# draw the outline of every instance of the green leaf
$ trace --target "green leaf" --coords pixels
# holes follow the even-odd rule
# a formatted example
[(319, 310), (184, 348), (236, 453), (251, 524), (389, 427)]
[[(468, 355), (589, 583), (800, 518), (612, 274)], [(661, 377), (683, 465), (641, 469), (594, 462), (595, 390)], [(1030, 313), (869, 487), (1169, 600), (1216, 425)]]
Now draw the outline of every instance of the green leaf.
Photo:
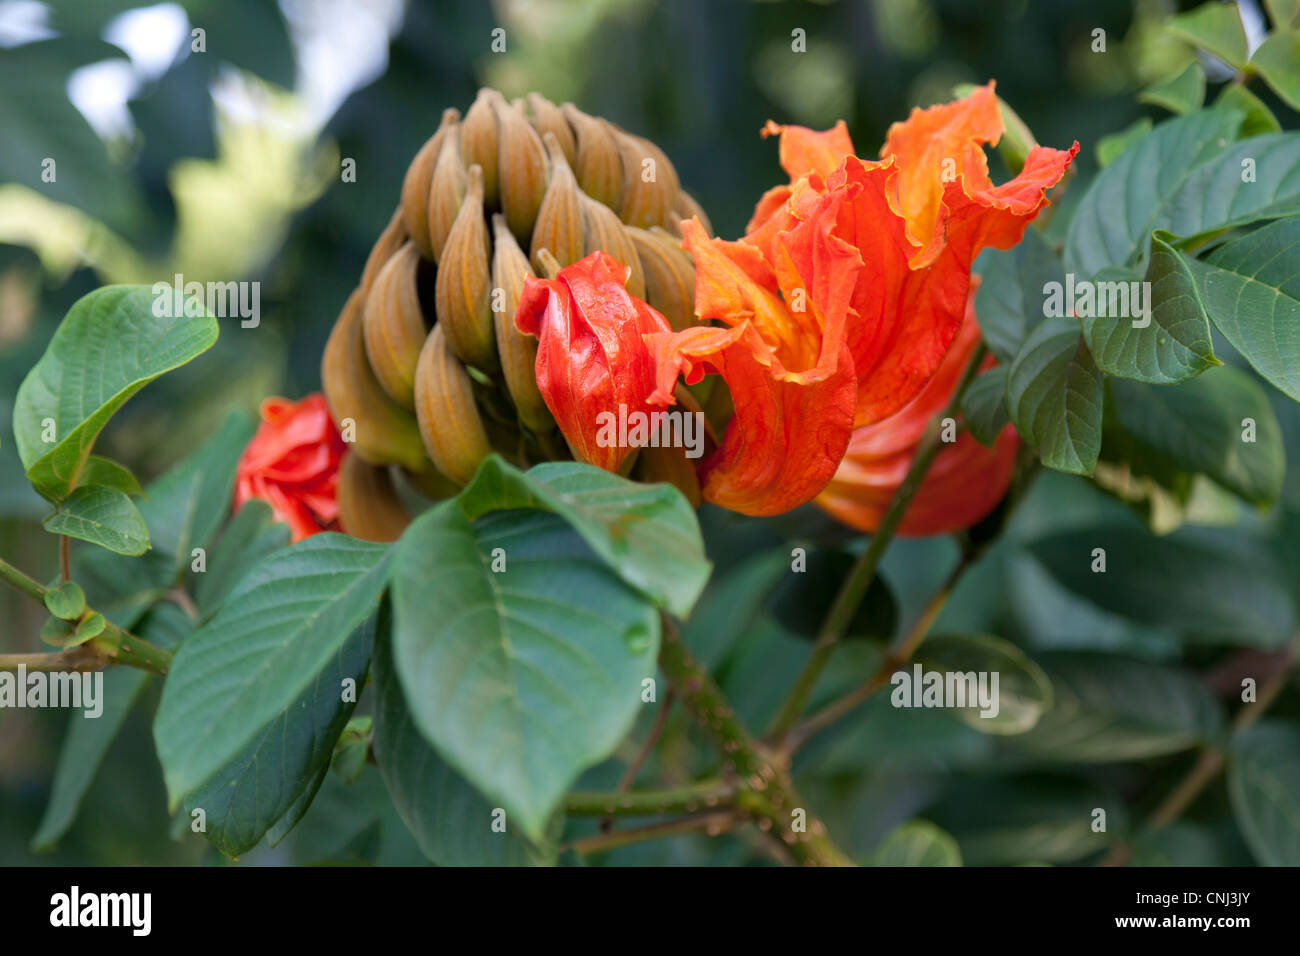
[[(1094, 280), (1096, 305), (1082, 319), (1084, 335), (1097, 366), (1108, 375), (1155, 384), (1175, 384), (1192, 378), (1207, 368), (1222, 364), (1214, 355), (1209, 321), (1185, 259), (1167, 243), (1168, 235), (1158, 231), (1153, 235), (1151, 257), (1144, 286), (1136, 273), (1123, 269), (1104, 269)], [(1142, 306), (1132, 301), (1135, 296), (1145, 298), (1149, 293), (1149, 301)]]
[(1098, 165), (1103, 168), (1107, 166), (1150, 132), (1154, 125), (1150, 117), (1143, 117), (1119, 132), (1107, 135), (1098, 140), (1096, 151)]
[(1206, 88), (1206, 79), (1204, 71), (1198, 61), (1192, 61), (1186, 68), (1164, 80), (1150, 86), (1138, 94), (1139, 102), (1157, 105), (1177, 114), (1186, 114), (1198, 109), (1203, 105)]
[(1079, 474), (1089, 474), (1096, 463), (1100, 447), (1103, 404), (1102, 378), (1080, 334), (1078, 322), (1068, 319), (1048, 319), (1035, 328), (1028, 337), (1007, 372), (1007, 403), (1011, 418), (1021, 436), (1038, 449), (1043, 463), (1053, 469)]
[(87, 460), (79, 481), (79, 487), (106, 486), (120, 491), (130, 496), (141, 496), (143, 491), (136, 476), (124, 466), (107, 458), (91, 455)]
[[(1127, 823), (1123, 805), (1116, 794), (1093, 783), (1078, 779), (1042, 775), (965, 779), (926, 815), (956, 839), (966, 866), (989, 866), (1072, 862), (1101, 852), (1121, 837)], [(1107, 814), (1105, 832), (1093, 832), (1094, 809), (1103, 808)]]
[(1276, 29), (1300, 28), (1300, 0), (1264, 0), (1264, 5), (1268, 11), (1273, 25)]
[(44, 596), (44, 603), (48, 611), (57, 618), (69, 621), (73, 621), (80, 618), (86, 607), (85, 595), (81, 587), (74, 581), (68, 581), (55, 588), (47, 589)]
[(249, 570), (220, 610), (186, 642), (176, 656), (166, 682), (153, 730), (172, 808), (248, 747), (333, 665), (348, 639), (374, 610), (384, 586), (390, 552), (387, 548), (334, 533), (321, 533), (267, 557)]
[[(856, 556), (844, 550), (828, 548), (806, 548), (804, 571), (792, 571), (789, 556), (785, 558), (782, 576), (769, 591), (768, 604), (775, 619), (791, 634), (814, 640), (843, 582), (856, 562)], [(847, 638), (889, 641), (896, 633), (898, 618), (897, 601), (883, 576), (876, 576), (858, 606), (845, 631)]]
[(454, 499), (470, 521), (494, 510), (527, 508), (553, 512), (564, 518), (586, 542), (624, 581), (680, 618), (687, 618), (710, 573), (694, 512), (687, 501), (672, 485), (636, 483), (591, 466), (573, 462), (541, 464), (525, 474), (493, 454), (483, 462), (471, 483)]
[(209, 549), (204, 572), (193, 574), (195, 600), (204, 619), (210, 617), (221, 605), (246, 570), (269, 554), (288, 546), (290, 537), (290, 526), (275, 519), (267, 502), (254, 499), (244, 503)]
[[(210, 316), (155, 317), (151, 289), (140, 286), (109, 286), (92, 292), (75, 303), (58, 328), (46, 352), (22, 382), (14, 404), (15, 441), (29, 480), (44, 497), (56, 503), (68, 497), (77, 485), (96, 438), (114, 412), (148, 382), (196, 357), (215, 343), (218, 334), (216, 320)], [(42, 440), (48, 425), (52, 429), (53, 443)]]
[(1264, 378), (1294, 400), (1300, 401), (1300, 219), (1287, 219), (1264, 226), (1213, 251), (1205, 261), (1187, 260), (1203, 303), (1214, 324), (1229, 342)]
[[(1172, 469), (1202, 474), (1256, 506), (1270, 506), (1281, 494), (1286, 464), (1280, 425), (1263, 390), (1248, 373), (1226, 366), (1178, 386), (1159, 388), (1115, 380), (1110, 384), (1114, 400), (1111, 406), (1118, 425), (1148, 452), (1158, 455)], [(1253, 441), (1245, 441), (1245, 420), (1253, 421)]]
[(961, 867), (961, 854), (957, 843), (951, 835), (925, 820), (913, 820), (901, 825), (890, 832), (869, 859), (869, 865), (880, 867)]
[(962, 398), (961, 409), (963, 419), (972, 436), (982, 444), (992, 448), (998, 437), (1010, 420), (1006, 399), (1006, 387), (1007, 367), (999, 365), (978, 376), (971, 384)]
[(92, 543), (118, 554), (132, 556), (144, 554), (150, 548), (149, 531), (141, 514), (129, 497), (121, 491), (107, 486), (79, 487), (67, 498), (63, 500), (43, 522), (45, 530)]
[[(106, 669), (100, 694), (103, 709), (97, 717), (89, 717), (80, 711), (72, 713), (55, 769), (49, 797), (41, 820), (31, 844), (34, 851), (50, 850), (74, 822), (84, 797), (112, 743), (116, 738), (135, 703), (153, 678), (148, 672), (126, 667)], [(166, 603), (153, 608), (139, 630), (139, 635), (159, 647), (170, 650), (178, 646), (194, 627), (186, 615), (176, 604)]]
[(103, 615), (98, 612), (93, 612), (84, 618), (77, 626), (70, 640), (64, 646), (68, 648), (79, 646), (96, 637), (103, 632), (107, 624), (106, 620)]
[(46, 618), (39, 633), (40, 640), (47, 645), (63, 648), (70, 640), (75, 632), (75, 622), (64, 620), (55, 616), (51, 616)]
[(1249, 858), (1239, 859), (1226, 842), (1207, 827), (1182, 820), (1177, 820), (1159, 829), (1142, 831), (1133, 841), (1133, 854), (1129, 864), (1134, 867), (1177, 866), (1219, 867), (1250, 864)]
[(1061, 261), (1038, 230), (1027, 230), (1022, 241), (1010, 250), (988, 249), (981, 254), (978, 264), (981, 279), (976, 296), (976, 308), (984, 340), (1000, 363), (1007, 364), (1014, 358), (1028, 333), (1044, 319), (1044, 300), (1049, 282), (1065, 283)]
[[(957, 715), (967, 724), (980, 732), (997, 735), (1014, 735), (1029, 731), (1052, 705), (1052, 687), (1043, 671), (1017, 647), (1006, 640), (988, 635), (951, 635), (935, 635), (926, 639), (917, 656), (925, 669), (949, 674), (996, 674), (998, 683), (992, 694), (994, 712), (983, 714), (977, 696), (967, 696), (968, 705), (956, 709)], [(968, 681), (964, 687), (974, 689)]]
[(373, 725), (373, 719), (369, 716), (352, 718), (348, 722), (335, 745), (329, 762), (330, 770), (343, 782), (351, 786), (359, 781), (367, 764)]
[(1294, 109), (1300, 110), (1300, 31), (1278, 30), (1266, 38), (1251, 57), (1250, 64), (1281, 99)]
[(1281, 132), (1281, 126), (1274, 114), (1264, 102), (1244, 85), (1236, 83), (1228, 83), (1213, 103), (1215, 107), (1239, 110), (1246, 116), (1241, 128), (1242, 139), (1262, 134)]
[(791, 573), (791, 555), (788, 549), (761, 551), (725, 573), (713, 579), (687, 621), (683, 624), (681, 634), (683, 641), (702, 665), (712, 671), (725, 659), (737, 642), (766, 612), (764, 598), (771, 594), (785, 575)]
[(1076, 763), (1102, 763), (1149, 759), (1214, 741), (1224, 726), (1222, 705), (1191, 675), (1176, 669), (1102, 653), (1072, 652), (1043, 652), (1036, 657), (1054, 688), (1055, 704), (1029, 732), (1010, 739), (1010, 743), (1041, 760)]
[(393, 662), (390, 644), (381, 631), (374, 657), (374, 686), (377, 696), (375, 709), (374, 754), (395, 806), (423, 852), (431, 860), (441, 866), (527, 865), (553, 865), (557, 855), (554, 825), (539, 846), (526, 838), (518, 828), (507, 825), (505, 832), (493, 831), (493, 806), (429, 745), (415, 725)]
[(1248, 47), (1244, 27), (1235, 3), (1223, 3), (1216, 0), (1210, 0), (1191, 11), (1174, 17), (1167, 24), (1170, 32), (1192, 44), (1211, 53), (1238, 71), (1245, 69), (1248, 52)]
[(1134, 143), (1099, 173), (1077, 207), (1067, 235), (1064, 257), (1066, 270), (1079, 278), (1089, 278), (1109, 266), (1133, 266), (1139, 268), (1151, 231), (1164, 226), (1179, 235), (1189, 234), (1168, 224), (1170, 203), (1198, 166), (1227, 149), (1236, 137), (1243, 116), (1234, 110), (1211, 109), (1168, 120)]
[(1241, 142), (1192, 171), (1169, 198), (1166, 213), (1156, 225), (1184, 238), (1181, 247), (1225, 229), (1258, 221), (1300, 215), (1300, 133), (1289, 133), (1255, 136)]
[[(507, 810), (509, 823), (537, 842), (543, 839), (550, 816), (580, 771), (607, 757), (630, 728), (641, 705), (641, 681), (654, 677), (660, 632), (658, 613), (572, 535), (561, 518), (534, 513), (493, 514), (472, 524), (454, 500), (435, 507), (411, 523), (396, 546), (392, 579), (394, 659), (414, 724), (439, 753), (489, 799)], [(507, 563), (494, 567), (493, 553), (499, 547)]]
[(356, 629), (314, 675), (308, 687), (262, 730), (239, 754), (183, 799), (187, 816), (201, 807), (206, 815), (206, 838), (228, 857), (236, 858), (256, 846), (271, 827), (276, 827), (275, 842), (284, 837), (306, 811), (328, 767), (336, 743), (354, 709), (357, 693), (344, 702), (343, 690), (346, 680), (359, 693), (370, 658), (375, 625), (373, 616)]
[[(1058, 582), (1096, 605), (1137, 622), (1169, 627), (1207, 641), (1269, 648), (1282, 647), (1295, 628), (1295, 612), (1289, 590), (1270, 556), (1261, 548), (1237, 537), (1179, 532), (1159, 539), (1137, 529), (1104, 526), (1083, 530), (1059, 532), (1031, 543), (1030, 552)], [(1104, 550), (1105, 572), (1091, 570), (1100, 560), (1095, 549)]]
[[(1237, 734), (1231, 744), (1228, 761), (1228, 788), (1235, 817), (1255, 858), (1263, 865), (1300, 867), (1300, 725), (1294, 721), (1266, 720)], [(1255, 702), (1245, 707), (1264, 706)]]

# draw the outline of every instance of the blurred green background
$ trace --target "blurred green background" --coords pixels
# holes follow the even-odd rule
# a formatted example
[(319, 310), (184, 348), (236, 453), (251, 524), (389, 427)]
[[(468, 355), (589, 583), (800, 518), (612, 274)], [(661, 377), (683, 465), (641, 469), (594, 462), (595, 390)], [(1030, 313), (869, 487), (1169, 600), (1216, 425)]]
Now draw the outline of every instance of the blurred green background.
[[(915, 106), (950, 99), (954, 84), (992, 79), (1044, 145), (1083, 147), (1068, 204), (1095, 170), (1097, 140), (1159, 110), (1138, 104), (1134, 94), (1194, 56), (1160, 26), (1180, 5), (1154, 0), (855, 0), (828, 2), (646, 0), (189, 0), (140, 8), (133, 0), (0, 0), (0, 415), (6, 423), (18, 385), (72, 302), (101, 283), (171, 280), (260, 280), (262, 321), (255, 330), (224, 320), (220, 344), (192, 365), (150, 386), (113, 419), (100, 448), (147, 480), (198, 445), (232, 405), (253, 410), (266, 394), (301, 395), (319, 387), (318, 362), (328, 331), (396, 203), (405, 167), (448, 105), (466, 109), (479, 85), (495, 85), (510, 98), (534, 90), (613, 120), (663, 147), (723, 237), (739, 236), (760, 193), (782, 179), (774, 144), (757, 136), (765, 119), (823, 128), (844, 117), (861, 156), (874, 156), (888, 126)], [(66, 714), (0, 711), (0, 864), (42, 861), (110, 864), (196, 861), (206, 854), (202, 840), (171, 841), (146, 707), (138, 707), (90, 792), (82, 817), (54, 854), (36, 857), (26, 848), (44, 807)], [(1093, 645), (1160, 661), (1175, 654), (1171, 637), (1110, 619), (1072, 599), (1015, 553), (1015, 539), (1123, 509), (1084, 481), (1051, 474), (1036, 486), (1007, 544), (980, 568), (944, 616), (962, 629), (987, 628), (1031, 647)], [(809, 789), (832, 830), (863, 852), (887, 829), (945, 794), (943, 773), (983, 755), (988, 739), (957, 734), (879, 772), (844, 775), (844, 759)], [(332, 807), (332, 779), (292, 845), (265, 858), (411, 860), (414, 853), (377, 787), (373, 817)], [(40, 577), (55, 573), (55, 541), (39, 529), (44, 504), (27, 488), (7, 424), (0, 438), (0, 552)], [(711, 549), (723, 572), (741, 555), (794, 538), (836, 538), (825, 519), (803, 512), (767, 523), (705, 514)], [(906, 621), (954, 558), (951, 541), (901, 542), (885, 567)], [(758, 713), (790, 669), (771, 663), (798, 646), (756, 649), (730, 681), (740, 709)], [(0, 650), (36, 649), (42, 614), (8, 593), (0, 593)], [(696, 844), (680, 840), (669, 848), (628, 851), (628, 861), (668, 851), (667, 863), (697, 860)], [(1231, 835), (1214, 852), (1238, 861), (1245, 849)], [(507, 52), (490, 52), (494, 28), (506, 29)], [(1107, 54), (1090, 51), (1095, 28), (1107, 31)], [(805, 30), (807, 53), (791, 53), (793, 30)], [(343, 159), (355, 159), (356, 182), (341, 181)], [(205, 52), (190, 52), (195, 27), (204, 30)], [(54, 183), (40, 178), (46, 157), (57, 163)], [(1263, 17), (1255, 3), (1244, 2), (1247, 26)], [(1030, 787), (1018, 799), (1056, 799)], [(1265, 94), (1280, 116), (1295, 117)], [(1296, 506), (1294, 470), (1287, 498)]]

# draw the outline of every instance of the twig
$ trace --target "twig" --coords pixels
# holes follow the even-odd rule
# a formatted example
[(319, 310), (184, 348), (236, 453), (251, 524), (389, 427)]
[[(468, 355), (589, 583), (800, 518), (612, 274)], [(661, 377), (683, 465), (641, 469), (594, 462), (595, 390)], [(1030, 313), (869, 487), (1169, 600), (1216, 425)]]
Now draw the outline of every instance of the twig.
[(561, 849), (570, 849), (579, 854), (590, 855), (650, 840), (701, 832), (713, 837), (733, 830), (739, 822), (736, 812), (729, 810), (619, 830), (573, 841)]
[[(628, 791), (657, 742), (666, 724), (674, 698), (673, 690), (669, 689), (661, 703), (649, 732), (640, 749), (623, 774), (616, 788), (618, 794), (622, 794)], [(602, 832), (609, 832), (613, 824), (613, 815), (603, 818), (600, 827)]]

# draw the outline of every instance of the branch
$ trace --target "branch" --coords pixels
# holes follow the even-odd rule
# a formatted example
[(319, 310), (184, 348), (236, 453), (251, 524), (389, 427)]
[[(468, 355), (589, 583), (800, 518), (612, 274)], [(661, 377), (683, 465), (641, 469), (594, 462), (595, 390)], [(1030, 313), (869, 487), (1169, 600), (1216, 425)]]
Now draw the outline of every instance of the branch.
[(941, 421), (956, 415), (962, 396), (975, 377), (987, 351), (982, 342), (976, 349), (947, 405), (929, 424), (907, 474), (895, 495), (877, 530), (843, 582), (819, 631), (809, 658), (768, 730), (769, 737), (781, 741), (799, 720), (817, 683), (875, 577), (878, 565), (940, 448)]
[(660, 838), (703, 832), (710, 836), (716, 836), (729, 831), (735, 827), (739, 821), (733, 810), (713, 813), (615, 831), (573, 841), (564, 848), (586, 855), (607, 851), (621, 847)]
[(719, 779), (711, 779), (679, 787), (649, 791), (609, 792), (572, 792), (566, 798), (566, 812), (573, 816), (611, 816), (616, 815), (633, 816), (675, 813), (695, 813), (703, 809), (713, 809), (732, 806), (737, 788)]

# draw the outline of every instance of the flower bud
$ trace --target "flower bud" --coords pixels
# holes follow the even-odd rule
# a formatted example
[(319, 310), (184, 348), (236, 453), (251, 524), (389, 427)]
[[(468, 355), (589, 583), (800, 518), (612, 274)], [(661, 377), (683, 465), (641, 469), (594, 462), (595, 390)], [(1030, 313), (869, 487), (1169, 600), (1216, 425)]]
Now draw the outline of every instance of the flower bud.
[(380, 385), (367, 360), (362, 326), (363, 302), (361, 290), (357, 289), (348, 299), (326, 345), (322, 359), (321, 376), (324, 391), (332, 417), (352, 450), (369, 463), (378, 465), (397, 463), (416, 471), (426, 471), (429, 465), (414, 414), (394, 402)]
[(362, 274), (361, 287), (363, 294), (368, 294), (380, 270), (386, 265), (388, 261), (409, 238), (406, 230), (403, 209), (399, 206), (370, 252)]
[(467, 191), (444, 248), (435, 283), (435, 301), (438, 326), (443, 329), (449, 349), (461, 360), (486, 372), (494, 372), (498, 368), (490, 303), (490, 243), (484, 218), (482, 170), (473, 165), (469, 171)]
[(589, 254), (602, 249), (631, 270), (626, 286), (628, 293), (637, 298), (645, 298), (645, 278), (637, 251), (628, 232), (616, 214), (604, 204), (584, 196), (579, 200), (583, 211), (585, 241), (584, 252)]
[(490, 208), (498, 208), (499, 196), (498, 174), (499, 134), (498, 119), (494, 104), (502, 98), (495, 90), (484, 88), (479, 90), (475, 101), (465, 115), (464, 121), (460, 124), (461, 154), (466, 167), (478, 165), (482, 168), (483, 186), (483, 203)]
[(435, 263), (440, 262), (449, 235), (465, 196), (468, 176), (462, 157), (459, 136), (452, 134), (445, 138), (435, 166), (428, 202), (428, 220), (431, 257)]
[(657, 146), (642, 138), (617, 130), (615, 136), (622, 157), (624, 186), (621, 202), (617, 207), (620, 218), (626, 223), (644, 228), (656, 225), (668, 225), (677, 200), (679, 181), (675, 170), (665, 154)]
[[(678, 190), (675, 211), (679, 220), (699, 219), (707, 235), (712, 237), (714, 234), (710, 221), (702, 208), (690, 194), (683, 190)], [(676, 221), (674, 230), (680, 235), (681, 231)]]
[(536, 277), (500, 213), (493, 216), (494, 247), (492, 271), (494, 324), (498, 351), (506, 384), (520, 421), (533, 432), (544, 433), (554, 428), (554, 421), (546, 407), (537, 386), (535, 372), (537, 345), (536, 338), (519, 330), (514, 321), (514, 316), (523, 292), (526, 279)]
[(515, 321), (522, 331), (539, 337), (536, 371), (537, 385), (576, 458), (618, 473), (634, 450), (612, 438), (611, 417), (616, 422), (621, 414), (648, 413), (654, 410), (646, 401), (655, 388), (655, 364), (642, 336), (670, 330), (666, 320), (644, 302), (629, 295), (624, 287), (629, 271), (606, 252), (598, 251), (561, 270), (555, 279), (527, 279)]
[(533, 115), (533, 125), (544, 141), (547, 133), (554, 134), (567, 162), (571, 168), (576, 160), (576, 143), (572, 130), (559, 107), (534, 92), (528, 94), (527, 99)]
[(360, 539), (378, 542), (396, 541), (411, 520), (411, 516), (399, 498), (388, 469), (367, 464), (358, 455), (344, 455), (339, 469), (337, 495), (340, 526), (345, 533)]
[(579, 185), (588, 196), (612, 209), (617, 209), (621, 201), (624, 187), (623, 160), (611, 126), (604, 121), (583, 113), (571, 104), (565, 103), (562, 110), (574, 132), (576, 143), (576, 155), (574, 170)]
[(470, 376), (449, 348), (441, 322), (433, 328), (421, 352), (416, 374), (415, 401), (420, 435), (431, 459), (442, 473), (462, 486), (468, 483), (490, 450), (487, 435), (475, 401)]
[(541, 140), (524, 115), (521, 101), (516, 101), (516, 105), (508, 105), (499, 98), (494, 107), (498, 118), (499, 138), (498, 166), (501, 207), (511, 231), (522, 242), (526, 242), (533, 229), (547, 185), (547, 170), (546, 153)]
[(540, 249), (547, 248), (563, 267), (580, 259), (584, 252), (584, 228), (577, 183), (554, 134), (547, 133), (545, 139), (551, 162), (550, 180), (534, 227), (530, 252), (534, 266), (537, 266), (537, 254)]
[(406, 231), (426, 259), (432, 257), (427, 218), (427, 209), (434, 166), (448, 132), (459, 117), (459, 112), (453, 108), (444, 111), (439, 128), (420, 149), (407, 171), (402, 187), (401, 202)]
[(644, 273), (647, 302), (665, 316), (674, 330), (678, 331), (696, 324), (694, 305), (695, 271), (690, 257), (668, 233), (658, 226), (649, 230), (627, 227), (628, 232), (636, 249)]
[(380, 384), (392, 399), (406, 408), (413, 408), (413, 389), (416, 363), (428, 331), (421, 307), (419, 289), (419, 273), (423, 260), (413, 241), (407, 242), (381, 270), (363, 307), (363, 329), (366, 352), (371, 367)]

